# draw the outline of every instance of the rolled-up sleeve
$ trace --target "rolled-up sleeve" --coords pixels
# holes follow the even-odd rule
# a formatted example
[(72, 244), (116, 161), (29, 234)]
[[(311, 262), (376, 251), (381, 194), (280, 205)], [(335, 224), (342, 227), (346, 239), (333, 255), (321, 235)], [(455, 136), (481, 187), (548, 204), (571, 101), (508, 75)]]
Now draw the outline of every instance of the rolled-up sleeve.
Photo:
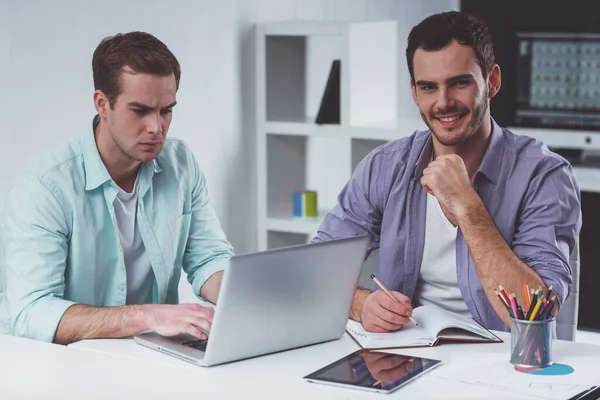
[(370, 238), (369, 252), (379, 247), (383, 209), (382, 205), (384, 197), (382, 193), (383, 177), (374, 176), (380, 171), (387, 170), (380, 166), (381, 158), (375, 150), (359, 163), (350, 180), (344, 187), (338, 197), (338, 203), (325, 217), (312, 241), (318, 242), (367, 234)]
[(547, 286), (551, 285), (560, 303), (564, 302), (569, 295), (572, 283), (572, 274), (569, 258), (575, 248), (581, 227), (581, 211), (580, 192), (570, 165), (564, 162), (547, 169), (534, 178), (530, 183), (522, 204), (522, 211), (512, 246), (514, 253), (524, 262), (531, 266), (542, 279)]
[(195, 295), (200, 298), (200, 291), (205, 282), (215, 273), (225, 269), (229, 260), (234, 254), (233, 248), (226, 238), (219, 221), (210, 203), (205, 177), (200, 170), (194, 157), (190, 154), (192, 176), (193, 180), (190, 228), (183, 257), (183, 268), (186, 273), (191, 284)]
[(48, 342), (52, 342), (60, 320), (65, 311), (74, 303), (63, 299), (65, 287), (65, 272), (68, 249), (68, 225), (66, 213), (57, 193), (33, 175), (25, 175), (9, 190), (2, 225), (3, 248), (1, 261), (6, 271), (6, 294), (2, 310), (8, 314), (1, 317), (6, 320), (9, 331), (14, 335)]

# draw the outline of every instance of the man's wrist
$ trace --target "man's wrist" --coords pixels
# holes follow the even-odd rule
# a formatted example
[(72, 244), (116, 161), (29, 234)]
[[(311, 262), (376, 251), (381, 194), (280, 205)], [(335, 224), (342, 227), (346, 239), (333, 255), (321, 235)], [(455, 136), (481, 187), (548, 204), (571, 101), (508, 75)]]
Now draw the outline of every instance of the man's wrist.
[(367, 289), (357, 288), (355, 292), (352, 305), (350, 314), (350, 318), (358, 322), (362, 322), (361, 317), (363, 306), (366, 298), (373, 292)]
[(472, 190), (472, 193), (469, 193), (460, 203), (460, 205), (455, 215), (456, 219), (456, 223), (460, 226), (466, 222), (468, 222), (469, 215), (476, 215), (481, 211), (480, 208), (483, 204), (480, 198), (475, 190)]
[[(147, 330), (152, 326), (152, 305), (148, 304), (142, 305), (134, 305), (126, 307), (126, 311), (124, 315), (124, 319), (129, 320), (131, 324), (135, 327), (135, 330), (139, 332)], [(127, 321), (123, 321), (123, 325), (127, 323)]]

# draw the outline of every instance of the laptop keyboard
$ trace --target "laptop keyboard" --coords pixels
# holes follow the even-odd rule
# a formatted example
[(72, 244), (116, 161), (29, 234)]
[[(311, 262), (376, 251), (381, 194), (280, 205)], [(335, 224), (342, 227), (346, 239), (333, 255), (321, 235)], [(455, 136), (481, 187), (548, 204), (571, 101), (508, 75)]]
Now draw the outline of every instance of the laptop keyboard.
[(208, 339), (204, 340), (195, 340), (187, 342), (181, 343), (184, 345), (188, 347), (194, 348), (194, 349), (202, 351), (206, 351), (207, 343), (208, 343)]

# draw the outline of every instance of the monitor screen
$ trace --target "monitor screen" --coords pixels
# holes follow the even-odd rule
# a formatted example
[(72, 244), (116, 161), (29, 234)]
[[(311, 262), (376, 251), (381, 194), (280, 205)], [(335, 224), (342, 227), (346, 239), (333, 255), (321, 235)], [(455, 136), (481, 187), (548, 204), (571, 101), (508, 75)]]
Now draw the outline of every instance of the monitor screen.
[(515, 110), (512, 123), (516, 126), (592, 130), (600, 129), (600, 34), (580, 33), (518, 32), (517, 37), (517, 80)]

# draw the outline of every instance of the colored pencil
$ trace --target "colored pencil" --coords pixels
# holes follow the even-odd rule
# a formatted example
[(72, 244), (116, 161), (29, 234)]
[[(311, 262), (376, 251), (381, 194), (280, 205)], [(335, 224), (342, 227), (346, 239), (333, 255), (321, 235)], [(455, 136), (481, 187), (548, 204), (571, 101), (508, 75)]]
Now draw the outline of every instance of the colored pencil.
[(525, 299), (527, 308), (528, 310), (531, 306), (530, 290), (527, 284), (526, 283), (523, 287), (525, 296)]
[(499, 285), (499, 291), (502, 296), (503, 296), (507, 303), (508, 304), (510, 304), (510, 300), (508, 295), (506, 291), (505, 290), (502, 285)]
[(513, 318), (518, 318), (518, 311), (515, 297), (516, 297), (514, 293), (510, 293), (509, 297), (511, 304), (511, 309), (514, 316)]
[(495, 293), (507, 310), (508, 311), (510, 312), (510, 307), (509, 305), (500, 293), (496, 290), (495, 289)]
[(534, 308), (533, 306), (533, 310), (530, 314), (528, 320), (531, 321), (535, 320), (539, 309), (542, 302), (541, 299), (537, 299), (535, 306)]

